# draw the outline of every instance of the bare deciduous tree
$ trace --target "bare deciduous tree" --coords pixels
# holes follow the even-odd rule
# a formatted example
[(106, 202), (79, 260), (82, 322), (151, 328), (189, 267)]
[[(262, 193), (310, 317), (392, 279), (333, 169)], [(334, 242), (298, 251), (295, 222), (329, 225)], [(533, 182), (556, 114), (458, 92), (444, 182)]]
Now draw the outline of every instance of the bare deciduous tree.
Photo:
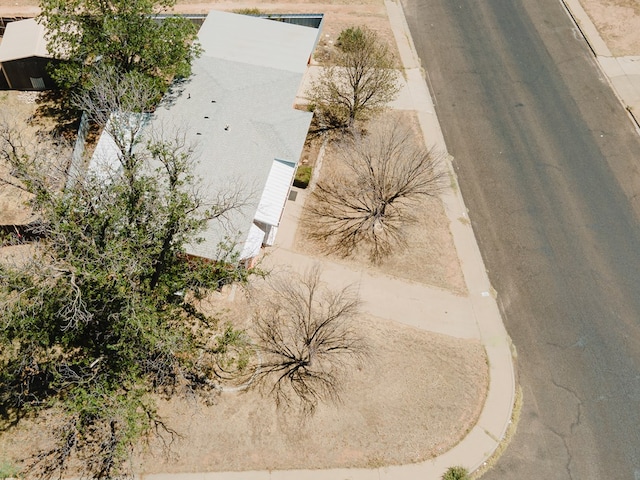
[(297, 405), (304, 414), (313, 413), (319, 401), (338, 400), (345, 376), (366, 353), (365, 344), (352, 322), (358, 312), (359, 300), (352, 286), (333, 292), (321, 283), (319, 267), (314, 267), (302, 275), (291, 275), (275, 277), (269, 283), (268, 295), (254, 315), (254, 327), (258, 339), (257, 346), (262, 359), (256, 379), (263, 385), (268, 385), (278, 405), (292, 406)]
[(318, 183), (312, 194), (312, 200), (306, 222), (310, 237), (321, 242), (327, 251), (347, 256), (351, 254), (359, 247), (367, 250), (371, 261), (378, 262), (402, 244), (402, 227), (414, 219), (412, 211), (422, 198), (437, 195), (442, 189), (445, 172), (440, 165), (440, 156), (420, 144), (411, 130), (394, 122), (378, 122), (371, 126), (366, 136), (357, 134), (348, 138), (339, 147), (339, 172), (334, 172)]
[(396, 98), (399, 91), (398, 74), (394, 67), (394, 61), (388, 47), (375, 32), (365, 27), (352, 27), (342, 32), (339, 39), (337, 56), (334, 65), (325, 68), (317, 81), (313, 82), (308, 95), (315, 110), (325, 124), (334, 127), (351, 127), (356, 120), (366, 120), (373, 113), (380, 110)]
[(148, 115), (143, 114), (152, 109), (157, 102), (157, 89), (147, 83), (141, 75), (134, 72), (126, 75), (121, 74), (114, 66), (104, 65), (97, 65), (91, 69), (88, 77), (90, 86), (73, 94), (71, 100), (74, 107), (87, 113), (92, 122), (96, 123), (99, 127), (107, 129), (117, 147), (125, 157), (131, 157), (136, 145), (136, 140), (148, 119)]

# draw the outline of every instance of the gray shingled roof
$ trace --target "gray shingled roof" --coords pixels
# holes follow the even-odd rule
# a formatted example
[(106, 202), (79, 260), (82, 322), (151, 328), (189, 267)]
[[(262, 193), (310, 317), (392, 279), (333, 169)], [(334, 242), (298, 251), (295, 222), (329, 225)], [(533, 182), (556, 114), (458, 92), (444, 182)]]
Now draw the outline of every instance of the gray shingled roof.
[(188, 246), (188, 253), (214, 259), (218, 244), (228, 235), (238, 240), (240, 251), (248, 235), (273, 162), (277, 159), (297, 164), (311, 120), (311, 113), (293, 109), (293, 103), (318, 33), (316, 29), (242, 15), (211, 11), (199, 32), (199, 39), (204, 51), (203, 55), (194, 61), (191, 77), (182, 85), (180, 94), (157, 107), (153, 121), (153, 127), (175, 128), (185, 132), (187, 141), (196, 143), (196, 155), (199, 162), (195, 172), (211, 196), (239, 183), (253, 194), (245, 208), (232, 214), (226, 230), (216, 222), (211, 223), (204, 234), (204, 243)]

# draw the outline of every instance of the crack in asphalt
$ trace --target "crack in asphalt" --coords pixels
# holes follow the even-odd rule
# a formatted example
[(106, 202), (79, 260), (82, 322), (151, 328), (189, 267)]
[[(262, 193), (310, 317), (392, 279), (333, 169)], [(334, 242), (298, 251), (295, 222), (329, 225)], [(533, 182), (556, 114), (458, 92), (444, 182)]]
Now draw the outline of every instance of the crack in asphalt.
[(569, 424), (569, 436), (557, 430), (552, 425), (546, 425), (549, 430), (559, 438), (560, 438), (567, 453), (567, 460), (565, 467), (570, 479), (574, 478), (571, 471), (571, 466), (573, 459), (568, 443), (568, 438), (574, 435), (576, 430), (581, 424), (583, 412), (583, 404), (580, 398), (572, 388), (559, 384), (552, 376), (551, 380), (553, 385), (557, 388), (569, 393), (575, 400), (577, 406), (574, 420)]

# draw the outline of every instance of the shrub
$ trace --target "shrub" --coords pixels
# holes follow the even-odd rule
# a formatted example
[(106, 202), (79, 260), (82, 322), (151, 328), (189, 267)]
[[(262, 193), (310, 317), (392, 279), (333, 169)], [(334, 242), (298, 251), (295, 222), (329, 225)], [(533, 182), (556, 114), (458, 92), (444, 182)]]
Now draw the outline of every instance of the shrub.
[(466, 468), (459, 466), (453, 466), (448, 469), (442, 476), (442, 480), (469, 480), (468, 470)]
[(342, 31), (338, 37), (336, 44), (337, 47), (344, 52), (353, 52), (363, 48), (366, 46), (367, 39), (365, 37), (365, 32), (359, 27), (351, 27)]
[(311, 179), (312, 171), (312, 167), (305, 165), (300, 165), (297, 169), (293, 185), (299, 188), (307, 188), (308, 185)]
[(0, 458), (0, 479), (5, 479), (10, 478), (17, 477), (19, 472), (18, 468), (8, 461)]
[(221, 336), (217, 337), (214, 351), (218, 356), (218, 366), (222, 369), (224, 373), (235, 372), (241, 373), (247, 368), (251, 351), (249, 338), (244, 330), (235, 330), (231, 324), (227, 324), (224, 331)]
[(258, 8), (243, 8), (239, 9), (233, 10), (233, 13), (252, 16), (259, 16), (263, 14)]

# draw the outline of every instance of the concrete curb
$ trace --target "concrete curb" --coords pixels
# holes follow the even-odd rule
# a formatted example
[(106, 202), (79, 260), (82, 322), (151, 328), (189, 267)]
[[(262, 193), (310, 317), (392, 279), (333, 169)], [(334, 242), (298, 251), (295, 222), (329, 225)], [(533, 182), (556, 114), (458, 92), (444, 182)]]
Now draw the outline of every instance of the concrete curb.
[[(157, 474), (140, 477), (149, 480), (233, 480), (237, 479), (262, 480), (291, 480), (295, 479), (316, 480), (357, 480), (438, 479), (450, 466), (461, 465), (472, 471), (483, 465), (500, 444), (510, 423), (515, 394), (515, 380), (511, 343), (503, 324), (472, 228), (467, 220), (466, 207), (458, 189), (453, 189), (443, 198), (455, 244), (469, 293), (467, 298), (457, 298), (457, 311), (462, 320), (460, 325), (446, 324), (433, 319), (427, 321), (426, 329), (466, 337), (480, 338), (487, 352), (490, 376), (488, 394), (478, 422), (458, 444), (448, 451), (434, 458), (420, 463), (369, 469), (286, 470), (272, 471), (218, 472), (186, 474)], [(384, 1), (405, 70), (406, 80), (403, 105), (396, 108), (416, 111), (426, 143), (446, 153), (446, 147), (420, 62), (414, 47), (401, 4), (388, 0)], [(348, 283), (359, 282), (362, 286), (361, 295), (367, 305), (372, 297), (384, 295), (378, 286), (380, 281), (389, 286), (399, 282), (389, 278), (382, 279), (329, 261), (321, 261), (325, 267), (324, 274)], [(293, 245), (295, 228), (279, 230), (279, 247), (272, 251), (271, 258), (278, 263), (285, 258), (299, 267), (309, 266), (319, 261), (287, 250)], [(401, 287), (410, 291), (407, 296), (428, 304), (435, 311), (434, 303), (447, 304), (446, 309), (451, 311), (453, 302), (448, 293), (433, 293), (427, 288), (415, 285)], [(377, 311), (382, 317), (399, 316), (407, 323), (425, 327), (422, 311), (412, 317), (408, 312)], [(295, 201), (285, 213), (294, 225), (302, 209), (302, 201)], [(446, 166), (455, 181), (455, 173), (450, 163)], [(306, 192), (297, 195), (302, 200)]]

